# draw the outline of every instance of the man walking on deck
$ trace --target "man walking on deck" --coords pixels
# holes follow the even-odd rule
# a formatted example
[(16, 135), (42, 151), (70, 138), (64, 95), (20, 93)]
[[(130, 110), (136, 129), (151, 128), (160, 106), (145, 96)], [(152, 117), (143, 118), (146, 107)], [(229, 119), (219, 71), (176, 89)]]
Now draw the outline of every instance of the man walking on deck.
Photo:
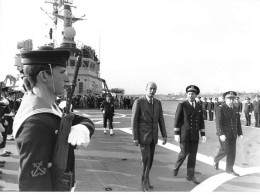
[(237, 136), (239, 136), (241, 140), (243, 138), (242, 134), (242, 130), (240, 118), (240, 111), (238, 107), (234, 106), (234, 101), (237, 94), (233, 91), (229, 91), (223, 94), (223, 98), (224, 98), (226, 103), (216, 109), (216, 121), (217, 134), (219, 137), (220, 147), (219, 151), (217, 155), (214, 159), (214, 163), (213, 165), (217, 171), (218, 169), (219, 161), (226, 156), (226, 172), (235, 176), (239, 176), (233, 169), (236, 153), (236, 140)]
[(175, 114), (174, 125), (174, 135), (175, 139), (180, 145), (181, 150), (178, 156), (178, 158), (173, 171), (173, 176), (177, 176), (179, 169), (186, 158), (188, 156), (187, 170), (187, 174), (186, 179), (196, 184), (200, 184), (199, 183), (194, 176), (194, 172), (196, 161), (196, 157), (198, 148), (199, 138), (199, 132), (202, 138), (202, 142), (206, 141), (205, 131), (205, 127), (202, 110), (202, 106), (195, 101), (196, 96), (201, 92), (198, 87), (194, 85), (191, 85), (186, 88), (187, 100), (179, 103)]
[(153, 82), (149, 82), (146, 86), (146, 96), (142, 98), (135, 100), (133, 105), (132, 112), (132, 118), (131, 123), (133, 139), (134, 144), (137, 146), (140, 144), (141, 153), (142, 157), (142, 168), (141, 185), (143, 191), (148, 191), (149, 189), (153, 189), (153, 187), (150, 183), (149, 175), (153, 162), (155, 147), (158, 141), (158, 127), (159, 125), (163, 140), (163, 144), (167, 144), (167, 136), (166, 129), (164, 121), (162, 106), (160, 101), (154, 97), (157, 89), (157, 85)]

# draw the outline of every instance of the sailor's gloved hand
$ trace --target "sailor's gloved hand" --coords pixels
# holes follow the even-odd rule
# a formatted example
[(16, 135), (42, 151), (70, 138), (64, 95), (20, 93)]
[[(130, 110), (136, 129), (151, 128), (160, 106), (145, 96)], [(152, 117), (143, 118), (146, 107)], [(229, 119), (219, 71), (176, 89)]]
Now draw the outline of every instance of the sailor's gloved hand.
[(223, 142), (226, 140), (226, 136), (225, 135), (221, 135), (220, 137), (219, 135), (220, 140)]
[(202, 143), (206, 142), (206, 136), (202, 136)]
[(175, 141), (179, 143), (180, 141), (180, 135), (174, 135)]
[(68, 137), (68, 143), (69, 143), (74, 146), (76, 145), (80, 146), (81, 145), (86, 147), (89, 144), (90, 140), (90, 133), (89, 129), (85, 126), (81, 124), (79, 124), (71, 127), (71, 131)]

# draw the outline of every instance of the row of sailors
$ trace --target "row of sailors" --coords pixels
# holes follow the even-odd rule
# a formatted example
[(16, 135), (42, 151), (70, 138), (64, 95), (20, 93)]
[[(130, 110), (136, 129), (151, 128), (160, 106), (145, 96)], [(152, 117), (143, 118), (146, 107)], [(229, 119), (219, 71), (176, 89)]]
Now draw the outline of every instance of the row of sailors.
[[(260, 122), (257, 122), (260, 120), (257, 113), (259, 113), (260, 113), (260, 104), (258, 100), (260, 97), (259, 95), (256, 95), (256, 97), (253, 103), (251, 102), (249, 97), (246, 97), (244, 103), (244, 109), (243, 107), (243, 103), (241, 102), (239, 97), (236, 97), (235, 101), (234, 106), (236, 106), (240, 112), (240, 116), (243, 110), (245, 114), (246, 122), (246, 126), (250, 126), (251, 124), (251, 115), (254, 110), (256, 122), (255, 127), (256, 127), (260, 126), (258, 123), (260, 124)], [(214, 121), (213, 120), (215, 111), (218, 106), (224, 104), (224, 101), (219, 101), (219, 98), (214, 98), (214, 102), (213, 102), (211, 97), (207, 99), (208, 98), (204, 97), (202, 102), (201, 97), (197, 97), (197, 101), (202, 107), (203, 112), (203, 116), (204, 120)]]

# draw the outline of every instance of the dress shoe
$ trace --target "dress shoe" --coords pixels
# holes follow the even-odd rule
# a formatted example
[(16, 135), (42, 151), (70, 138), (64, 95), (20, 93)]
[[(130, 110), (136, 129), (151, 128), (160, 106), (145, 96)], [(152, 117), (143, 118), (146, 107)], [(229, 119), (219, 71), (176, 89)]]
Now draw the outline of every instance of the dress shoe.
[(149, 184), (148, 187), (149, 189), (153, 189), (154, 187), (153, 186)]
[(141, 182), (142, 191), (147, 192), (148, 192), (148, 186), (143, 183), (145, 182)]
[(214, 164), (213, 165), (216, 170), (220, 169), (219, 168), (219, 162), (214, 162)]
[(12, 153), (9, 151), (5, 151), (6, 154), (10, 155)]
[(5, 161), (0, 161), (0, 164), (5, 164), (7, 162)]
[(186, 179), (189, 181), (191, 181), (195, 184), (200, 184), (200, 182), (198, 182), (194, 176), (190, 177), (186, 177)]
[(0, 174), (2, 174), (2, 171), (0, 169)]
[(173, 175), (175, 176), (179, 175), (178, 174), (179, 169), (174, 169), (173, 171)]
[(0, 168), (4, 167), (5, 165), (4, 164), (0, 164)]
[(225, 173), (231, 174), (235, 176), (239, 177), (240, 175), (233, 171), (228, 171)]

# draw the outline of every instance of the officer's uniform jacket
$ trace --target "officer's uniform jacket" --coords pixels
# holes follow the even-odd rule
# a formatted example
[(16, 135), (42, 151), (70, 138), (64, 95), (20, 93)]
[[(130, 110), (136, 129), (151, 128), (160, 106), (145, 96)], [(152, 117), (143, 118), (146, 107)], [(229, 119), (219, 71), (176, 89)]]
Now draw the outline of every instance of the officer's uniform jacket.
[(242, 102), (238, 102), (234, 103), (234, 106), (237, 107), (240, 113), (242, 112), (243, 106)]
[(203, 102), (200, 100), (196, 101), (198, 104), (202, 105)]
[(216, 111), (217, 107), (222, 104), (220, 103), (222, 102), (214, 102), (214, 111)]
[(144, 97), (134, 101), (133, 107), (132, 110), (132, 115), (131, 124), (133, 140), (138, 140), (141, 145), (146, 145), (151, 144), (152, 140), (156, 145), (158, 142), (158, 127), (160, 127), (160, 129), (162, 137), (167, 137), (166, 129), (163, 116), (163, 112), (161, 102), (157, 99), (153, 98), (153, 104), (151, 105), (150, 106), (146, 98), (147, 97)]
[(207, 106), (207, 110), (212, 111), (214, 110), (214, 103), (212, 102), (208, 102)]
[(205, 111), (207, 110), (207, 106), (208, 102), (202, 102), (202, 106), (201, 104), (202, 108), (202, 110)]
[(110, 102), (104, 101), (101, 105), (100, 107), (102, 112), (105, 111), (104, 116), (109, 118), (114, 116), (114, 104)]
[(244, 106), (244, 113), (252, 113), (253, 109), (253, 105), (250, 101), (249, 103), (245, 103)]
[(189, 102), (190, 101), (185, 101), (180, 103), (179, 103), (175, 114), (174, 125), (174, 134), (176, 135), (180, 135), (180, 141), (183, 142), (192, 140), (194, 141), (198, 141), (199, 139), (199, 132), (201, 132), (201, 136), (205, 136), (205, 127), (201, 105), (197, 103), (195, 103), (195, 108), (193, 108)]
[(227, 139), (236, 139), (238, 135), (239, 136), (242, 135), (242, 129), (241, 124), (239, 111), (237, 107), (233, 106), (233, 111), (229, 106), (225, 104), (223, 105), (218, 107), (216, 111), (216, 118), (215, 122), (216, 124), (217, 134), (218, 136), (225, 135)]
[(254, 100), (253, 103), (253, 107), (254, 113), (260, 113), (260, 101), (258, 101)]
[[(19, 174), (18, 178), (19, 182), (19, 191), (53, 191), (52, 182), (52, 174), (51, 170), (52, 156), (57, 137), (57, 133), (61, 119), (62, 114), (57, 106), (54, 107), (48, 104), (42, 99), (33, 94), (29, 94), (24, 96), (20, 107), (14, 119), (13, 129), (16, 140), (17, 149), (20, 156), (19, 167)], [(85, 125), (90, 131), (90, 137), (93, 135), (95, 128), (91, 120), (82, 116), (74, 115), (72, 125), (81, 124)], [(74, 165), (75, 161), (74, 156), (74, 147), (70, 144), (69, 150), (67, 167), (67, 171), (71, 171), (74, 172)]]

